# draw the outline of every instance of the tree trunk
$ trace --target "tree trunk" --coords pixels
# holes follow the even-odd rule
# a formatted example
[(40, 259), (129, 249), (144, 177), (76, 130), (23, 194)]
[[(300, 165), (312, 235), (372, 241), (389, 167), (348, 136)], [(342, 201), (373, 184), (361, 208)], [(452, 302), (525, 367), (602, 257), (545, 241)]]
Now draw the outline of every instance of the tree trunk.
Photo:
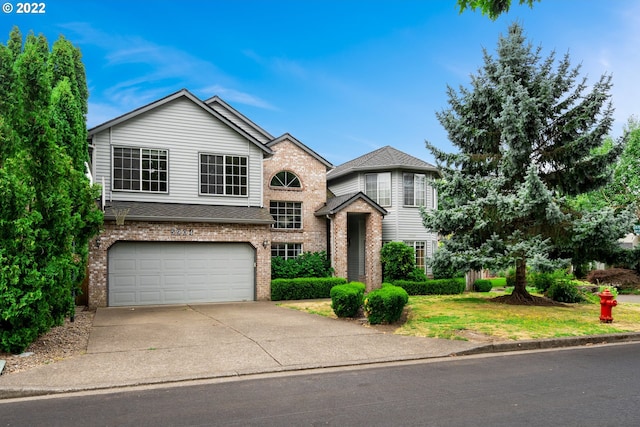
[(526, 289), (526, 258), (521, 258), (516, 261), (516, 265), (515, 286), (513, 291), (509, 299), (514, 303), (520, 302), (526, 304), (533, 302), (533, 297)]

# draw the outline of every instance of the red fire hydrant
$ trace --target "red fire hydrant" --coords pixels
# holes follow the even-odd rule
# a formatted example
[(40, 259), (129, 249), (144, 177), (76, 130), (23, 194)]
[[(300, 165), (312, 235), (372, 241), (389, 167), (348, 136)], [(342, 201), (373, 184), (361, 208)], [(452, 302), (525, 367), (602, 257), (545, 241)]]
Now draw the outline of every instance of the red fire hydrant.
[(607, 287), (604, 291), (598, 294), (600, 298), (601, 310), (600, 321), (604, 323), (610, 323), (613, 321), (612, 314), (612, 307), (617, 306), (617, 301), (612, 298), (615, 297), (611, 293)]

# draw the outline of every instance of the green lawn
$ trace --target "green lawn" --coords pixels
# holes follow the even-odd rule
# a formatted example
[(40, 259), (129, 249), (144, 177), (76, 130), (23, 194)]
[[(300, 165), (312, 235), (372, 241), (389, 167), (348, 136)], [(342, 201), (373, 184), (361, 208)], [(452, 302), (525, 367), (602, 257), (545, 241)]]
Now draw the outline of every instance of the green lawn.
[[(394, 334), (453, 339), (485, 338), (497, 340), (518, 340), (552, 338), (556, 337), (593, 335), (626, 332), (640, 332), (640, 304), (620, 303), (613, 310), (614, 323), (608, 324), (599, 322), (600, 304), (573, 304), (563, 307), (516, 306), (494, 303), (489, 300), (499, 293), (466, 293), (461, 295), (447, 296), (411, 296), (409, 300), (407, 321), (396, 329)], [(330, 307), (331, 300), (324, 300), (285, 302), (280, 305), (330, 317), (335, 317)]]

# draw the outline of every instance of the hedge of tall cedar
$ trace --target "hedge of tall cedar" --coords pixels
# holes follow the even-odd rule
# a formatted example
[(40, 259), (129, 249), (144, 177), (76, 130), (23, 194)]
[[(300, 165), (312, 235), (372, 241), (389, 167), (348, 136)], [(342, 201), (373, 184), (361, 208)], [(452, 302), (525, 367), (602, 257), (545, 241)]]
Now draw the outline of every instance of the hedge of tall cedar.
[(41, 334), (58, 325), (74, 310), (73, 290), (78, 289), (85, 273), (89, 241), (99, 230), (103, 217), (95, 202), (100, 190), (91, 185), (86, 175), (85, 164), (88, 160), (86, 122), (88, 91), (80, 51), (61, 35), (50, 50), (47, 38), (29, 33), (24, 41), (19, 29), (15, 26), (6, 45), (0, 43), (0, 350), (15, 353), (21, 352)]

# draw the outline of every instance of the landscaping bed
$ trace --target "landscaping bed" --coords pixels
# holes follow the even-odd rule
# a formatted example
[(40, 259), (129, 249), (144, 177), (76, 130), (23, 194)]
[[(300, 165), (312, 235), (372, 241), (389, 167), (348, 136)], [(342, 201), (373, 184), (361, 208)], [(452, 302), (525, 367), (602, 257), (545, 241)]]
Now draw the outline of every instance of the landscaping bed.
[(497, 292), (481, 293), (472, 292), (459, 295), (433, 296), (410, 296), (402, 318), (390, 325), (369, 325), (364, 317), (344, 320), (337, 318), (331, 309), (331, 300), (295, 301), (282, 303), (281, 306), (333, 318), (339, 321), (347, 321), (358, 322), (366, 326), (401, 335), (429, 337), (475, 341), (506, 341), (594, 335), (628, 332), (640, 332), (640, 304), (621, 303), (613, 309), (614, 323), (607, 324), (599, 322), (600, 310), (599, 304), (580, 303), (549, 306), (520, 306), (495, 303), (490, 300), (502, 294)]

